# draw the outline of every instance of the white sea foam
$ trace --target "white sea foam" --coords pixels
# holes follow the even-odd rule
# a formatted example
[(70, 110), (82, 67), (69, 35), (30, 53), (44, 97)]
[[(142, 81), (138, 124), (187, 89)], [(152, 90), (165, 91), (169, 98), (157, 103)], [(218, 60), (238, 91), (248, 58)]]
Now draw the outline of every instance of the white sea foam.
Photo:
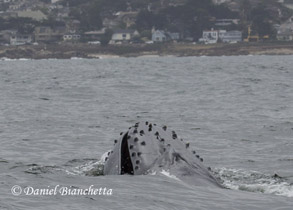
[(91, 175), (102, 175), (103, 171), (103, 169), (107, 156), (108, 158), (108, 153), (112, 150), (110, 150), (106, 152), (101, 156), (100, 160), (94, 160), (88, 161), (80, 165), (73, 167), (69, 169), (66, 169), (66, 172), (71, 175), (84, 175), (82, 174)]
[(2, 57), (1, 59), (0, 57), (0, 61), (28, 61), (32, 59), (23, 58), (15, 59), (11, 59), (6, 57)]
[(11, 59), (6, 57), (2, 57), (1, 59), (0, 57), (0, 61), (13, 61), (15, 59)]
[(84, 58), (76, 57), (72, 57), (69, 59), (74, 60), (82, 60)]
[(101, 175), (101, 174), (103, 170), (103, 163), (100, 161), (89, 161), (87, 162), (82, 164), (74, 167), (72, 167), (65, 169), (65, 172), (70, 175)]
[(220, 168), (215, 170), (216, 175), (223, 181), (224, 186), (231, 189), (238, 190), (254, 192), (258, 192), (268, 194), (280, 195), (289, 197), (293, 197), (293, 186), (289, 183), (283, 178), (254, 171), (247, 171), (239, 169), (234, 169)]
[(170, 178), (174, 179), (178, 181), (180, 181), (180, 179), (179, 179), (174, 175), (170, 174), (170, 172), (165, 170), (162, 170), (160, 173)]

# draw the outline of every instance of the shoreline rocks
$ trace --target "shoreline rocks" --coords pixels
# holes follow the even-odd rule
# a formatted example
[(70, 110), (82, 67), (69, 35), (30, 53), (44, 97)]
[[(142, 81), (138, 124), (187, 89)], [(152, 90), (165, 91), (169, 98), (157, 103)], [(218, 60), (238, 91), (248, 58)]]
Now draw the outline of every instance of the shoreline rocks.
[(147, 45), (149, 44), (116, 45), (100, 46), (96, 46), (80, 43), (43, 44), (35, 46), (34, 45), (12, 46), (0, 46), (0, 58), (17, 59), (23, 58), (28, 59), (60, 59), (83, 58), (93, 59), (104, 58), (131, 57), (170, 56), (175, 56), (179, 57), (186, 56), (226, 56), (249, 55), (293, 55), (293, 42), (265, 42), (261, 43), (256, 43), (216, 44), (210, 45), (173, 43), (155, 44)]

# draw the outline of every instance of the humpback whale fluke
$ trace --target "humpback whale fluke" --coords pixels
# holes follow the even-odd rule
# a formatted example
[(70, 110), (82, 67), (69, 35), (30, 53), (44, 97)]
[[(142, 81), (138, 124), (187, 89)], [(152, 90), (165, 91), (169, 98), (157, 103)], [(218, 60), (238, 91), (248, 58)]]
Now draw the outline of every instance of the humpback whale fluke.
[(167, 171), (181, 180), (196, 185), (206, 185), (221, 186), (216, 178), (212, 174), (209, 169), (203, 165), (203, 159), (193, 151), (189, 151), (190, 143), (184, 143), (181, 138), (178, 137), (175, 131), (167, 130), (167, 126), (160, 127), (145, 121), (144, 123), (136, 123), (135, 126), (129, 128), (127, 132), (122, 132), (119, 140), (115, 140), (113, 152), (109, 153), (104, 166), (104, 175), (120, 175), (124, 174), (137, 175), (147, 174), (151, 172), (162, 172), (162, 170)]

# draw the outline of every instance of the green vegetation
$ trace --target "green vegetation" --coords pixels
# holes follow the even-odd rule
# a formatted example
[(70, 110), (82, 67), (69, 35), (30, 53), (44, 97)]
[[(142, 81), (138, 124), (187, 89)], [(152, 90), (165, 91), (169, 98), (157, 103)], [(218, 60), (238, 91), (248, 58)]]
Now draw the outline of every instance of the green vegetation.
[(112, 30), (108, 29), (104, 32), (106, 33), (101, 37), (101, 45), (104, 46), (108, 45), (108, 44), (111, 39), (113, 32)]
[(96, 29), (100, 29), (102, 26), (102, 19), (100, 15), (100, 10), (99, 5), (96, 4), (96, 2), (93, 2), (93, 3), (79, 7), (75, 7), (71, 9), (70, 13), (70, 17), (73, 19), (76, 19), (80, 21), (81, 25), (81, 30), (84, 31)]

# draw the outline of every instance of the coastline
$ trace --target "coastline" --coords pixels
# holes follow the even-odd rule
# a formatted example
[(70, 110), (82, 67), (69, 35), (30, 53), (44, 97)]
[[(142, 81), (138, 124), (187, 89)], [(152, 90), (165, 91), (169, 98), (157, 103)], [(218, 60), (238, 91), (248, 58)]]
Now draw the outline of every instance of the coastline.
[(60, 59), (83, 58), (93, 59), (106, 58), (129, 57), (142, 57), (165, 56), (174, 56), (178, 57), (189, 56), (226, 56), (249, 55), (293, 55), (293, 42), (259, 42), (257, 43), (246, 43), (226, 44), (222, 43), (210, 45), (178, 43), (150, 44), (130, 44), (101, 46), (97, 45), (90, 45), (82, 43), (71, 43), (49, 44), (32, 45), (12, 46), (0, 46), (0, 58), (13, 59)]

